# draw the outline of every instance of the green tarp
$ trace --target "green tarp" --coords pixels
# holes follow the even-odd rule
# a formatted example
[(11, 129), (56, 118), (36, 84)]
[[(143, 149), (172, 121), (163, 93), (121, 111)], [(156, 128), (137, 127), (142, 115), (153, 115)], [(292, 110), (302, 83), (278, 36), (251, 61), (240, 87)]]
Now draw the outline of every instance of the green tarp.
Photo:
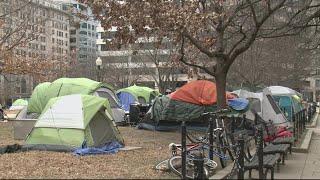
[[(216, 104), (208, 106), (203, 106), (184, 102), (171, 99), (167, 96), (159, 96), (157, 97), (156, 97), (153, 104), (152, 103), (151, 112), (151, 118), (152, 120), (157, 122), (164, 121), (199, 121), (203, 113), (208, 112), (212, 112), (218, 109)], [(244, 113), (249, 109), (250, 109), (250, 104), (247, 108), (241, 111), (232, 110), (226, 115), (230, 116), (234, 116), (237, 117), (242, 115)]]
[(88, 79), (86, 78), (61, 78), (56, 80), (51, 83), (45, 82), (47, 83), (42, 83), (37, 86), (31, 96), (28, 107), (28, 113), (36, 113), (40, 114), (49, 100), (54, 97), (56, 97), (73, 94), (83, 94), (90, 95), (98, 89), (100, 88), (104, 88), (111, 89), (112, 91), (112, 87), (106, 84)]

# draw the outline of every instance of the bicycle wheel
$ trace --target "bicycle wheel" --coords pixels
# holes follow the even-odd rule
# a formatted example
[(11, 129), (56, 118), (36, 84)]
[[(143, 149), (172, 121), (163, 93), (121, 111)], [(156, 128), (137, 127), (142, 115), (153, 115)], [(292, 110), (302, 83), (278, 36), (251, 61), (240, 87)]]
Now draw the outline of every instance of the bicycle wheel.
[[(168, 164), (169, 167), (172, 172), (177, 175), (181, 177), (182, 177), (182, 157), (180, 156), (173, 156), (173, 157), (169, 159)], [(188, 163), (188, 161), (190, 161), (190, 159), (188, 160), (187, 158), (186, 167), (186, 178), (189, 179), (194, 179), (194, 165), (192, 163)], [(209, 176), (209, 172), (207, 168), (204, 165), (204, 173), (205, 177), (207, 177)]]
[(156, 170), (165, 171), (169, 171), (170, 170), (168, 166), (168, 163), (169, 159), (165, 159), (167, 160), (164, 160), (157, 164), (155, 167)]

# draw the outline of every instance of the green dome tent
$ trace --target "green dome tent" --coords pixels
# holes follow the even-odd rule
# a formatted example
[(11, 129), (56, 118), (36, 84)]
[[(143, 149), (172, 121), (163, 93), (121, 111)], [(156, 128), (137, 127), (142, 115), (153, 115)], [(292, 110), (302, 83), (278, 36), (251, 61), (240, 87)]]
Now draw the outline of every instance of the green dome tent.
[(138, 86), (134, 85), (129, 87), (121, 89), (117, 91), (117, 95), (120, 100), (121, 103), (125, 110), (129, 111), (130, 104), (135, 103), (133, 102), (138, 102), (142, 104), (147, 104), (151, 103), (152, 100), (160, 94), (159, 92), (155, 90), (148, 87)]
[(85, 141), (88, 147), (95, 147), (100, 146), (112, 141), (116, 141), (123, 144), (123, 139), (114, 122), (111, 115), (110, 116), (111, 111), (109, 103), (107, 99), (89, 95), (84, 95), (76, 94), (74, 95), (63, 96), (50, 99), (26, 140), (26, 144), (29, 145), (40, 146), (45, 145), (49, 148), (46, 150), (53, 150), (58, 147), (80, 147)]
[(45, 82), (37, 85), (34, 90), (30, 99), (29, 98), (29, 103), (27, 109), (28, 112), (37, 113), (41, 113), (46, 104), (46, 94), (48, 87), (52, 84), (49, 82)]
[(27, 116), (32, 116), (32, 118), (36, 118), (40, 115), (47, 103), (51, 98), (63, 96), (67, 95), (76, 94), (92, 95), (102, 97), (108, 99), (112, 110), (112, 115), (115, 121), (120, 124), (126, 121), (124, 120), (125, 112), (121, 107), (120, 103), (115, 94), (113, 88), (109, 85), (99, 82), (95, 81), (85, 78), (61, 78), (56, 80), (51, 83), (42, 83), (37, 86), (32, 94), (31, 99), (29, 103), (27, 111), (24, 115)]
[(13, 106), (27, 106), (28, 105), (28, 101), (24, 99), (18, 99), (14, 101), (12, 105)]
[(112, 89), (110, 85), (105, 84), (85, 78), (61, 78), (56, 80), (51, 83), (42, 83), (37, 86), (31, 96), (28, 108), (28, 113), (36, 113), (40, 114), (49, 100), (54, 97), (56, 97), (73, 94), (85, 94), (90, 95), (94, 93), (97, 89), (102, 88)]

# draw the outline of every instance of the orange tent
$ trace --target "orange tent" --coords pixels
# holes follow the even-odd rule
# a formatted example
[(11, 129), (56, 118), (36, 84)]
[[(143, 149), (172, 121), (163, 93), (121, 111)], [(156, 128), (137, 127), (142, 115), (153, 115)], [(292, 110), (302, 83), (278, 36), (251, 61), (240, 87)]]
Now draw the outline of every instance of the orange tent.
[[(217, 95), (216, 84), (210, 81), (204, 80), (196, 80), (198, 81), (193, 81), (183, 86), (176, 91), (170, 94), (169, 95), (170, 98), (176, 100), (190, 103), (200, 105), (211, 105), (216, 103), (217, 101)], [(227, 92), (227, 99), (231, 99), (235, 98), (232, 94)]]

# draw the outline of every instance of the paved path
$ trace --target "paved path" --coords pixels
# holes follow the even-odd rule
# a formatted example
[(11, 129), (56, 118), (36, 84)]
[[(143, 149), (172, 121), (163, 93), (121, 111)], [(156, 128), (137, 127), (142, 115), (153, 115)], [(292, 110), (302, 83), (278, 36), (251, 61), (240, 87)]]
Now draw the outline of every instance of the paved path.
[(309, 151), (309, 153), (293, 153), (292, 155), (288, 155), (288, 159), (286, 161), (286, 165), (280, 167), (280, 171), (275, 173), (275, 178), (278, 179), (320, 179), (320, 117), (319, 115), (317, 122), (317, 126), (313, 129), (314, 133), (311, 141), (311, 145)]
[[(311, 147), (310, 145), (309, 153), (292, 153), (292, 155), (288, 154), (288, 156), (285, 162), (287, 164), (283, 165), (280, 165), (280, 171), (275, 170), (275, 179), (320, 179), (320, 117), (319, 115), (317, 122), (317, 126), (313, 129), (314, 133), (311, 142)], [(252, 174), (254, 178), (258, 178), (258, 172), (254, 170)], [(270, 173), (268, 173), (268, 180), (270, 177)], [(246, 178), (248, 177), (248, 173), (246, 173)]]

